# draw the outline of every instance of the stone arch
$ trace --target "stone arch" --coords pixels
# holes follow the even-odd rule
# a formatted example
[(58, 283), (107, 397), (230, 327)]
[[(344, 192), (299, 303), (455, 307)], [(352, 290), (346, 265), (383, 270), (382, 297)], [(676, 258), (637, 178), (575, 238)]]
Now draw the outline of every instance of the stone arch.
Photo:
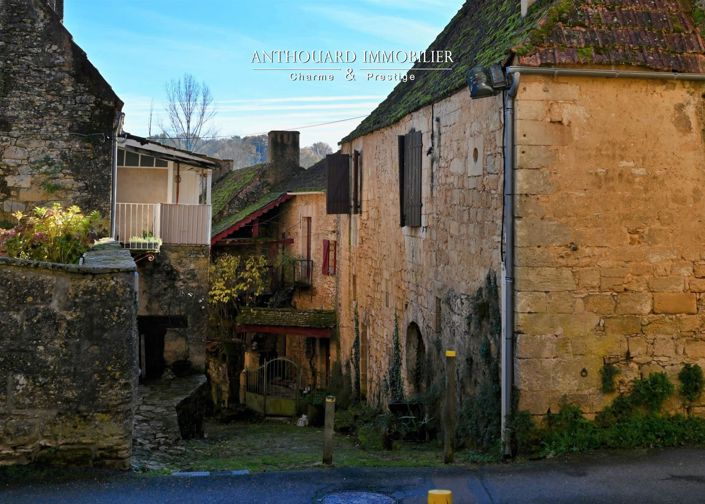
[(408, 325), (406, 333), (405, 358), (407, 382), (412, 393), (422, 392), (425, 386), (426, 378), (426, 351), (425, 346), (420, 328), (414, 321)]

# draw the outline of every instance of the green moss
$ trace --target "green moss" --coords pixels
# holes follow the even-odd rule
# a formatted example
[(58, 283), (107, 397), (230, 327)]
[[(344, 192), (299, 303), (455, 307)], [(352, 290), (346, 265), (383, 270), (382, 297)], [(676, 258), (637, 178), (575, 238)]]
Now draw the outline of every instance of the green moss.
[(215, 216), (221, 212), (232, 198), (239, 192), (251, 183), (264, 165), (260, 164), (234, 171), (230, 173), (217, 183), (212, 192), (212, 214)]
[(248, 206), (236, 213), (228, 216), (213, 224), (211, 235), (213, 236), (225, 230), (254, 212), (262, 208), (275, 200), (283, 194), (279, 193), (267, 193), (254, 203)]
[(300, 310), (285, 308), (243, 308), (235, 321), (239, 324), (269, 326), (278, 326), (320, 328), (322, 329), (335, 327), (336, 323), (336, 315), (335, 311), (323, 310)]

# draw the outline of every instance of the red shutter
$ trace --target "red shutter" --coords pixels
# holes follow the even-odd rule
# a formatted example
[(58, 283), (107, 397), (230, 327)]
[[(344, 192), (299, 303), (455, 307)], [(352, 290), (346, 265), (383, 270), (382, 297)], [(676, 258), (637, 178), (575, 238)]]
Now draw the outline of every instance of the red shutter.
[(332, 240), (329, 244), (329, 275), (335, 275), (337, 271), (337, 242)]
[(324, 275), (329, 275), (329, 248), (330, 244), (329, 240), (323, 240), (323, 250), (322, 273)]

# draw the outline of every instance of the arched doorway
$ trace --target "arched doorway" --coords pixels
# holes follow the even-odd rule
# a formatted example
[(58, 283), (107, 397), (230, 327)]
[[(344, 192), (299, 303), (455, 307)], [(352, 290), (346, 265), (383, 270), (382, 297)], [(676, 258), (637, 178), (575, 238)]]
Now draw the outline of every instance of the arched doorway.
[(426, 360), (425, 347), (420, 329), (416, 323), (412, 321), (407, 328), (406, 339), (406, 368), (407, 382), (412, 393), (418, 393), (423, 391), (425, 387), (426, 377)]

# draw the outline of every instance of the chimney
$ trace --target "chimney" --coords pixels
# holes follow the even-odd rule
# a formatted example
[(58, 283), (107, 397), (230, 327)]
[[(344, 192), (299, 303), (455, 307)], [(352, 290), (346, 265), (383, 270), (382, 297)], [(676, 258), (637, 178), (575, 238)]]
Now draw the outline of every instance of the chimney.
[(537, 1), (535, 0), (521, 0), (521, 15), (522, 17), (526, 17), (529, 7)]
[(269, 165), (268, 170), (268, 179), (270, 184), (274, 185), (286, 179), (290, 176), (300, 167), (299, 131), (270, 131), (268, 134), (268, 150), (267, 161)]
[(47, 0), (47, 2), (52, 9), (53, 9), (60, 19), (63, 24), (64, 18), (64, 0)]

